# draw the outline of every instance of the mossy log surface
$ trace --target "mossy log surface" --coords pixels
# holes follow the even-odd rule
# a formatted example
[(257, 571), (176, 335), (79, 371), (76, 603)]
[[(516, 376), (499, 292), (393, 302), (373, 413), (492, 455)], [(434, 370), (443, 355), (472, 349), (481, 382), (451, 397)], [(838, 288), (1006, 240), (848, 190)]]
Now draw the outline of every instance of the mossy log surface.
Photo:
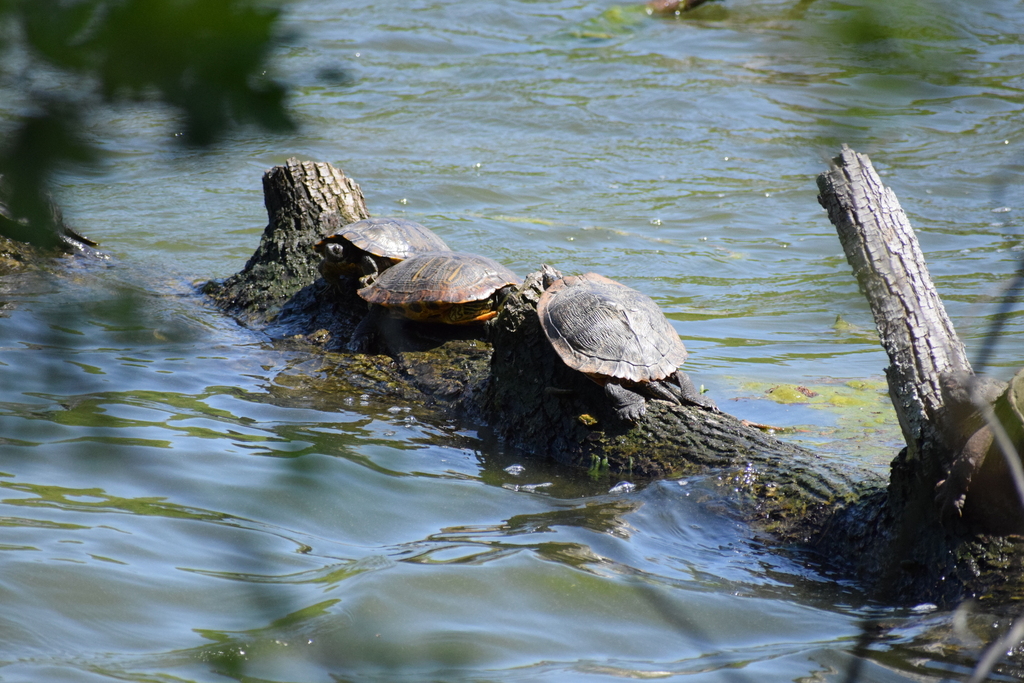
[(0, 277), (18, 273), (35, 267), (39, 264), (52, 259), (53, 255), (39, 249), (27, 243), (19, 241), (0, 235)]
[(209, 283), (204, 290), (217, 305), (249, 326), (266, 328), (272, 336), (283, 337), (310, 333), (320, 328), (345, 332), (354, 317), (362, 314), (355, 295), (330, 310), (321, 305), (324, 282), (318, 283), (317, 259), (311, 245), (342, 226), (369, 217), (360, 187), (331, 164), (299, 161), (293, 158), (267, 172), (263, 178), (264, 199), (269, 221), (257, 249), (241, 271), (219, 283)]
[(366, 310), (352, 282), (320, 279), (313, 244), (342, 225), (368, 216), (357, 186), (331, 165), (289, 160), (288, 165), (270, 170), (264, 179), (270, 221), (259, 248), (241, 272), (222, 283), (210, 283), (204, 290), (226, 311), (283, 343), (298, 343), (322, 353), (316, 372), (290, 377), (289, 384), (304, 391), (358, 391), (388, 397), (399, 403), (424, 407), (435, 414), (488, 426), (504, 443), (531, 454), (581, 468), (639, 479), (703, 475), (719, 483), (731, 510), (781, 545), (797, 545), (817, 552), (820, 561), (844, 575), (856, 577), (881, 597), (896, 602), (931, 601), (947, 605), (971, 594), (1005, 599), (1023, 594), (1015, 582), (1024, 552), (1013, 539), (970, 535), (944, 527), (933, 505), (908, 506), (905, 501), (922, 495), (906, 458), (895, 459), (891, 486), (876, 476), (839, 467), (809, 451), (766, 434), (725, 413), (696, 406), (648, 400), (646, 415), (635, 424), (618, 421), (599, 386), (560, 362), (540, 329), (535, 307), (541, 293), (541, 273), (531, 273), (485, 329), (432, 327), (386, 319), (371, 354), (340, 353)]

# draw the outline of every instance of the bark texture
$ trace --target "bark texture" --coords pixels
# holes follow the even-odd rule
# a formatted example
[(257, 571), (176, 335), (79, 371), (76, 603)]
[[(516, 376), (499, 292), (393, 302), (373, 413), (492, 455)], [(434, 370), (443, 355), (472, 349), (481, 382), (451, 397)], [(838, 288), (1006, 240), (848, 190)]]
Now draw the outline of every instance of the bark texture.
[(944, 376), (971, 373), (970, 363), (931, 279), (916, 236), (894, 193), (883, 185), (868, 158), (844, 146), (832, 169), (818, 178), (819, 202), (827, 210), (854, 273), (871, 306), (882, 344), (891, 361), (886, 371), (892, 399), (908, 449), (908, 459), (925, 458), (922, 467), (926, 470), (934, 468), (932, 456), (946, 445), (941, 426), (945, 405), (941, 383)]
[[(993, 586), (1008, 583), (990, 573), (997, 565), (1018, 567), (1024, 554), (1016, 541), (1006, 540), (995, 552), (989, 535), (1021, 530), (1021, 505), (1006, 475), (1005, 462), (996, 450), (982, 414), (991, 404), (1004, 405), (1012, 396), (1003, 383), (976, 377), (930, 277), (915, 234), (894, 193), (883, 185), (868, 158), (844, 146), (829, 172), (818, 176), (819, 202), (828, 212), (858, 281), (872, 309), (882, 345), (891, 361), (886, 370), (891, 396), (907, 446), (894, 460), (887, 492), (873, 496), (875, 511), (867, 516), (863, 503), (838, 515), (840, 533), (821, 540), (831, 554), (841, 552), (853, 560), (859, 572), (895, 596), (908, 595), (949, 603), (968, 595), (992, 594)], [(1004, 409), (1003, 414), (1011, 431), (1013, 419)], [(1016, 576), (1011, 586), (1019, 587)]]
[(342, 300), (338, 306), (321, 307), (323, 288), (327, 286), (322, 280), (314, 287), (319, 277), (317, 266), (320, 260), (311, 247), (316, 241), (349, 223), (369, 217), (360, 187), (330, 163), (300, 162), (292, 157), (282, 166), (273, 167), (263, 175), (263, 188), (269, 221), (258, 248), (242, 270), (221, 283), (209, 283), (204, 291), (222, 308), (247, 324), (261, 327), (270, 326), (269, 333), (279, 337), (312, 333), (321, 329), (336, 330), (346, 337), (345, 329), (351, 326), (349, 311), (354, 307), (356, 316), (361, 313), (357, 299)]

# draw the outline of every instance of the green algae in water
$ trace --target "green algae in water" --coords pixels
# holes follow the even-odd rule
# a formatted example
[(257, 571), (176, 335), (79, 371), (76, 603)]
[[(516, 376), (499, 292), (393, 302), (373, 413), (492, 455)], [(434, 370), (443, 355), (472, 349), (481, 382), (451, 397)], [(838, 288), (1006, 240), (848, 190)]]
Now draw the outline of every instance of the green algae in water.
[[(884, 380), (861, 379), (843, 380), (824, 379), (818, 383), (803, 385), (760, 382), (746, 382), (740, 385), (741, 400), (778, 405), (776, 409), (768, 405), (754, 408), (753, 412), (764, 414), (757, 420), (767, 422), (789, 440), (798, 442), (813, 450), (851, 456), (862, 466), (866, 463), (875, 468), (885, 468), (903, 445), (901, 432), (888, 395), (888, 387)], [(783, 424), (771, 424), (778, 418)]]
[(571, 32), (572, 37), (593, 40), (607, 40), (623, 34), (627, 34), (633, 31), (649, 18), (643, 5), (629, 6), (614, 5), (603, 11), (600, 15), (585, 22), (577, 29)]

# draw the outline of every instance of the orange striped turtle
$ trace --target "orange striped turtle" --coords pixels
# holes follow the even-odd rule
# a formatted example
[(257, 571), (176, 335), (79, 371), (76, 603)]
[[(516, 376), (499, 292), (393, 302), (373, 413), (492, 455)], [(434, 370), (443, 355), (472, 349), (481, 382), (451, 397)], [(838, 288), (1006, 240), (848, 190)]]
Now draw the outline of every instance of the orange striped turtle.
[(358, 290), (358, 295), (369, 303), (384, 307), (412, 320), (456, 325), (482, 323), (494, 317), (505, 297), (523, 281), (512, 271), (493, 260), (479, 255), (447, 251), (440, 251), (412, 256), (383, 272), (371, 285)]

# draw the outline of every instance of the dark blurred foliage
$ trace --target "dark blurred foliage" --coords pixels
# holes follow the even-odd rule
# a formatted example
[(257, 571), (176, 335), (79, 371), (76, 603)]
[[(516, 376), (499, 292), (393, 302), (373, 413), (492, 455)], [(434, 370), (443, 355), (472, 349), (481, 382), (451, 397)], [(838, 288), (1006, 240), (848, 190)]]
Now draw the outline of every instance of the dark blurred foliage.
[(45, 246), (60, 246), (63, 227), (46, 191), (53, 170), (69, 163), (91, 163), (99, 157), (99, 149), (82, 135), (85, 114), (123, 103), (164, 103), (180, 113), (184, 143), (201, 146), (212, 144), (231, 126), (249, 123), (281, 132), (294, 127), (285, 109), (285, 87), (267, 76), (267, 63), (274, 41), (279, 13), (277, 7), (257, 0), (0, 0), (0, 98), (18, 108), (12, 118), (0, 119), (0, 177), (0, 235)]

